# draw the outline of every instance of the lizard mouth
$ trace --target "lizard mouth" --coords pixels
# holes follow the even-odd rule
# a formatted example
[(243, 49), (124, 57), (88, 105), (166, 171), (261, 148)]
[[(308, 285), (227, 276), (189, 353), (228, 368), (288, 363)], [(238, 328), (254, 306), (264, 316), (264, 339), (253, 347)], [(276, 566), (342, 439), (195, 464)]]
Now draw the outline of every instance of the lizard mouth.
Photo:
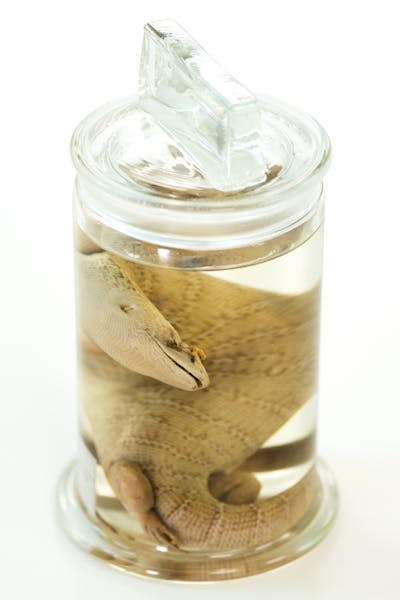
[[(209, 377), (199, 357), (186, 351), (178, 346), (168, 345), (157, 340), (155, 340), (157, 344), (164, 354), (173, 363), (175, 367), (179, 369), (182, 374), (182, 383), (185, 389), (190, 389), (195, 390), (207, 387), (209, 383)], [(188, 384), (191, 380), (192, 385)]]

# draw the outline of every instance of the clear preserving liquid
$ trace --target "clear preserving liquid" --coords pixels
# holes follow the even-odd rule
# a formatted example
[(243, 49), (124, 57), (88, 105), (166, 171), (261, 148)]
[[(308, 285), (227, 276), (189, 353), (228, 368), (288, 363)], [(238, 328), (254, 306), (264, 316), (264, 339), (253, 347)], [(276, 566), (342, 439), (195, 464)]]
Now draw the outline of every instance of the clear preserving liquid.
[[(163, 507), (163, 487), (174, 487), (182, 502), (196, 503), (191, 496), (191, 480), (195, 491), (203, 472), (210, 494), (224, 504), (251, 505), (284, 492), (303, 479), (314, 463), (314, 440), (316, 412), (320, 265), (322, 233), (319, 229), (307, 242), (275, 259), (250, 266), (205, 272), (159, 268), (132, 263), (125, 274), (176, 330), (184, 342), (192, 347), (194, 357), (201, 360), (210, 378), (209, 385), (195, 391), (185, 391), (158, 379), (166, 375), (162, 354), (157, 354), (154, 340), (163, 324), (157, 315), (152, 322), (150, 307), (126, 295), (116, 271), (107, 278), (106, 286), (93, 287), (92, 278), (102, 277), (107, 266), (86, 268), (90, 260), (94, 265), (107, 254), (100, 248), (78, 241), (78, 324), (82, 442), (78, 488), (81, 499), (88, 513), (104, 527), (108, 536), (123, 544), (155, 544), (154, 535), (143, 533), (143, 523), (134, 510), (125, 510), (116, 482), (112, 486), (106, 474), (117, 460), (126, 459), (139, 464), (154, 490), (154, 509), (168, 522), (167, 509)], [(116, 303), (131, 318), (136, 318), (139, 340), (133, 352), (139, 357), (137, 363), (120, 364), (126, 359), (114, 349), (115, 343), (126, 344), (130, 341), (113, 323), (115, 311), (103, 302)], [(188, 526), (188, 543), (182, 545), (201, 551), (205, 543), (196, 546)], [(124, 271), (124, 261), (116, 257), (115, 264)], [(173, 381), (180, 385), (178, 365)], [(218, 538), (213, 549), (219, 550)]]

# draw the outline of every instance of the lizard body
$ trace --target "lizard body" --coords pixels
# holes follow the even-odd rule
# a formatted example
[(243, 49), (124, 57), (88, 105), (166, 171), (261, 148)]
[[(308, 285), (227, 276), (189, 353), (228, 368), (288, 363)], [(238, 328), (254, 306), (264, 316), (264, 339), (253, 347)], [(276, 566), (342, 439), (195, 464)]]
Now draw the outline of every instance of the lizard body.
[[(280, 295), (230, 283), (207, 274), (141, 266), (104, 252), (79, 255), (80, 318), (86, 335), (94, 342), (92, 348), (82, 352), (82, 399), (99, 459), (117, 496), (128, 511), (136, 515), (146, 531), (161, 542), (207, 550), (226, 550), (261, 544), (278, 537), (297, 523), (315, 500), (319, 484), (313, 468), (293, 487), (274, 497), (257, 500), (259, 484), (253, 475), (239, 468), (310, 399), (315, 391), (318, 329), (319, 288), (296, 296)], [(140, 362), (139, 373), (114, 353), (109, 342), (110, 328), (117, 343), (128, 344), (110, 320), (115, 318), (114, 312), (101, 311), (107, 302), (127, 311), (119, 295), (107, 294), (115, 281), (122, 289), (130, 293), (128, 317), (134, 322), (134, 331), (148, 355), (151, 366)], [(161, 356), (150, 355), (155, 345), (147, 335), (150, 326), (147, 317), (154, 317), (160, 331), (168, 331), (180, 353), (169, 356), (176, 372), (165, 375)], [(206, 371), (202, 364), (203, 353), (182, 342), (177, 332), (204, 350)], [(181, 370), (184, 390), (175, 388)], [(157, 312), (142, 306), (146, 299)], [(93, 290), (93, 281), (100, 282), (100, 289)], [(112, 273), (104, 279), (106, 269)]]

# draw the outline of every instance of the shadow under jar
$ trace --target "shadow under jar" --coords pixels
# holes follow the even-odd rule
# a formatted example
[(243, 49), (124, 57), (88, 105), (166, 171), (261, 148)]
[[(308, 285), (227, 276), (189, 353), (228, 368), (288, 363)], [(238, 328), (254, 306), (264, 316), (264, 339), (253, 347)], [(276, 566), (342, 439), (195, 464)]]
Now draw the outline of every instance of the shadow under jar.
[[(330, 146), (324, 130), (311, 118), (272, 99), (262, 99), (264, 136), (272, 140), (266, 182), (242, 193), (226, 194), (210, 189), (173, 148), (163, 148), (164, 161), (159, 160), (160, 147), (152, 147), (152, 132), (134, 97), (103, 106), (84, 120), (73, 135), (72, 154), (78, 172), (74, 194), (80, 448), (77, 459), (64, 473), (59, 489), (60, 512), (65, 528), (82, 547), (116, 567), (139, 574), (178, 580), (203, 581), (233, 578), (260, 572), (290, 561), (316, 545), (333, 521), (337, 502), (335, 485), (328, 467), (316, 459), (315, 450), (323, 206), (322, 179), (329, 161)], [(146, 148), (146, 161), (134, 159), (137, 146)]]

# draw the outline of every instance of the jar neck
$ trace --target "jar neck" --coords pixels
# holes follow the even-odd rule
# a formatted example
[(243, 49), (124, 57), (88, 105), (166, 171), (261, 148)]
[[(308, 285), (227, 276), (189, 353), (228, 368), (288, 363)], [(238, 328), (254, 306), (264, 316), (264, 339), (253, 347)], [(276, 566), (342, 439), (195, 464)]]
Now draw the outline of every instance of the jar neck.
[[(164, 209), (159, 215), (145, 214), (147, 226), (146, 230), (137, 226), (143, 221), (132, 219), (126, 222), (110, 218), (104, 219), (105, 210), (100, 215), (87, 201), (88, 190), (77, 177), (74, 193), (74, 208), (78, 225), (96, 244), (109, 251), (126, 259), (149, 265), (171, 268), (186, 268), (204, 270), (223, 269), (249, 265), (279, 257), (301, 245), (315, 233), (323, 221), (324, 207), (323, 188), (320, 182), (317, 196), (310, 198), (308, 209), (295, 220), (292, 211), (285, 227), (280, 226), (273, 230), (270, 223), (265, 227), (266, 216), (261, 211), (245, 220), (238, 218), (236, 223), (231, 213), (232, 222), (224, 221), (220, 214), (217, 226), (214, 214), (207, 228), (207, 221), (199, 221), (206, 235), (200, 236), (198, 232), (201, 228), (178, 227), (173, 215), (166, 215)], [(160, 230), (154, 226), (164, 223), (164, 228)], [(197, 235), (188, 235), (192, 229), (196, 229)]]

